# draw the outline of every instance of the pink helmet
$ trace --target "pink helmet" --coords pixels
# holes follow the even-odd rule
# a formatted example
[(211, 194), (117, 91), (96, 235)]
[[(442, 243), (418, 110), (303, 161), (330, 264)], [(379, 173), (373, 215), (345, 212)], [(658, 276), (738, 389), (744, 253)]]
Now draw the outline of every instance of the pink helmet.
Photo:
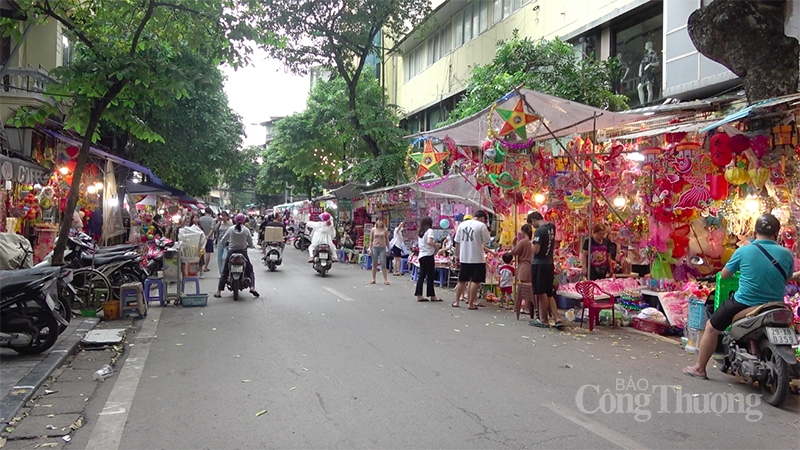
[(236, 215), (234, 222), (237, 224), (244, 224), (246, 220), (246, 218), (244, 214), (242, 213), (240, 213)]
[(329, 213), (325, 212), (320, 215), (320, 219), (323, 221), (328, 221), (331, 219), (331, 215)]

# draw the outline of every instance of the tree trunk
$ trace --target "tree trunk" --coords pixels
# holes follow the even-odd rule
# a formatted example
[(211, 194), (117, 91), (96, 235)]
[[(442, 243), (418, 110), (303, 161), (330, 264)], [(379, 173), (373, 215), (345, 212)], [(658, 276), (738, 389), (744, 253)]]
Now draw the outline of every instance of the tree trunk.
[(90, 115), (90, 119), (85, 132), (73, 177), (67, 202), (60, 226), (59, 233), (52, 257), (53, 263), (59, 263), (63, 262), (63, 256), (66, 246), (73, 217), (79, 194), (82, 175), (87, 162), (92, 142), (92, 137), (98, 125), (105, 106), (100, 107), (95, 106)]
[(363, 127), (358, 117), (357, 107), (356, 103), (357, 93), (356, 89), (357, 85), (356, 81), (347, 82), (348, 88), (348, 103), (351, 113), (351, 121), (354, 128), (359, 134), (374, 157), (380, 156), (380, 150), (375, 139), (363, 130)]
[(800, 44), (795, 38), (786, 36), (784, 31), (785, 1), (765, 1), (718, 0), (693, 12), (688, 21), (688, 32), (695, 46), (701, 54), (725, 66), (742, 79), (748, 102), (752, 103), (797, 92), (800, 61)]

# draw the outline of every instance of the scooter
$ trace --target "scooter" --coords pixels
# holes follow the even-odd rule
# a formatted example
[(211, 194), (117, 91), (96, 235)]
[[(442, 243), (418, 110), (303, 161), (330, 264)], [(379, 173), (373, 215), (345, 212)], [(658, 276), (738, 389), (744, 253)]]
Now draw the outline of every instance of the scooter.
[(153, 240), (149, 247), (146, 255), (148, 261), (145, 270), (147, 276), (152, 277), (156, 276), (158, 272), (163, 269), (163, 257), (166, 250), (174, 246), (174, 241), (166, 238), (160, 238)]
[(247, 260), (241, 252), (235, 251), (233, 252), (229, 251), (228, 260), (228, 278), (226, 282), (228, 289), (232, 291), (234, 301), (238, 301), (240, 291), (250, 288), (252, 282), (247, 275)]
[[(64, 319), (67, 324), (60, 324), (59, 329), (59, 333), (63, 333), (71, 320), (73, 315), (71, 306), (77, 295), (75, 288), (70, 284), (73, 280), (73, 269), (65, 265), (53, 266), (59, 268), (59, 275), (57, 284), (58, 300), (55, 305), (55, 309)], [(28, 242), (27, 245), (19, 244), (19, 248), (22, 253), (22, 257), (16, 269), (19, 270), (26, 269), (30, 269), (29, 260), (28, 256), (34, 253)], [(51, 260), (45, 260), (32, 267), (38, 269), (52, 267)]]
[[(748, 383), (758, 382), (764, 400), (774, 406), (781, 406), (788, 395), (790, 380), (800, 378), (800, 366), (795, 355), (795, 350), (798, 346), (798, 338), (792, 325), (793, 313), (786, 303), (772, 302), (748, 308), (735, 315), (730, 330), (721, 333), (721, 355), (714, 355), (718, 368), (723, 372), (742, 377)], [(706, 311), (710, 316), (714, 309), (714, 293), (707, 298)], [(701, 281), (710, 281), (713, 277), (700, 278)]]
[(266, 242), (265, 255), (262, 259), (262, 263), (267, 266), (270, 271), (274, 272), (278, 266), (282, 264), (282, 248), (280, 243), (274, 242)]
[(21, 354), (36, 354), (46, 351), (55, 344), (59, 334), (59, 327), (69, 323), (56, 311), (57, 299), (57, 280), (61, 270), (57, 267), (0, 271), (0, 347), (10, 348)]
[(314, 270), (319, 273), (321, 277), (325, 277), (328, 271), (331, 269), (332, 265), (330, 250), (329, 246), (326, 244), (320, 244), (315, 248), (313, 257), (312, 261)]

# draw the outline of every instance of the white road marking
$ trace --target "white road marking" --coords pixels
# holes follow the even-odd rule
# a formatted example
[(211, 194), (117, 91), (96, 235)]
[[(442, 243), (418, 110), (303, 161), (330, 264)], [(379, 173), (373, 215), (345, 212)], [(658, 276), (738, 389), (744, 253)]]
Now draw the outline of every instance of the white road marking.
[(336, 290), (329, 287), (324, 287), (322, 288), (342, 299), (343, 300), (350, 302), (354, 302), (355, 301), (353, 298), (349, 297), (342, 293)]
[(137, 335), (138, 345), (132, 348), (121, 369), (106, 403), (98, 418), (90, 439), (86, 446), (86, 450), (115, 450), (119, 448), (124, 429), (128, 416), (149, 352), (151, 343), (150, 339), (154, 337), (159, 321), (161, 312), (161, 308), (153, 308), (148, 311), (148, 317), (144, 322), (140, 331)]
[(646, 447), (636, 442), (621, 434), (585, 417), (581, 414), (563, 405), (552, 403), (543, 405), (557, 414), (589, 431), (622, 448), (628, 450), (645, 450)]

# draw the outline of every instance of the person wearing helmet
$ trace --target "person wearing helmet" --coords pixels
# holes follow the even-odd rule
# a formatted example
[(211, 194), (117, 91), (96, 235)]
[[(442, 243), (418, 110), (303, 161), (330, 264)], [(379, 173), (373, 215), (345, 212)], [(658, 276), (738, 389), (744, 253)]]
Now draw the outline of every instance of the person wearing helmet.
[(325, 212), (320, 215), (320, 222), (309, 221), (305, 226), (312, 230), (311, 239), (311, 243), (308, 248), (309, 254), (309, 263), (313, 262), (314, 252), (317, 247), (321, 244), (327, 244), (330, 249), (332, 257), (331, 260), (335, 262), (338, 261), (337, 251), (333, 241), (336, 235), (336, 231), (330, 214)]
[[(220, 246), (228, 245), (228, 254), (235, 252), (241, 253), (246, 258), (246, 271), (251, 281), (250, 293), (255, 297), (259, 297), (259, 293), (255, 289), (255, 279), (253, 266), (250, 262), (248, 254), (248, 248), (254, 248), (252, 235), (249, 229), (245, 226), (246, 218), (244, 214), (238, 213), (234, 220), (235, 225), (227, 230), (220, 240)], [(223, 271), (220, 277), (218, 285), (218, 289), (214, 295), (215, 298), (221, 298), (221, 292), (224, 288), (229, 274), (229, 265), (226, 257)]]
[(696, 365), (683, 368), (684, 374), (701, 379), (707, 379), (706, 366), (717, 345), (719, 334), (731, 325), (736, 314), (750, 307), (772, 302), (782, 302), (787, 282), (797, 274), (792, 274), (794, 263), (792, 252), (776, 243), (780, 228), (780, 223), (776, 217), (771, 214), (765, 214), (757, 219), (755, 229), (755, 240), (750, 244), (737, 249), (719, 275), (724, 279), (733, 277), (739, 271), (739, 288), (719, 306), (706, 323), (705, 330), (700, 342)]

